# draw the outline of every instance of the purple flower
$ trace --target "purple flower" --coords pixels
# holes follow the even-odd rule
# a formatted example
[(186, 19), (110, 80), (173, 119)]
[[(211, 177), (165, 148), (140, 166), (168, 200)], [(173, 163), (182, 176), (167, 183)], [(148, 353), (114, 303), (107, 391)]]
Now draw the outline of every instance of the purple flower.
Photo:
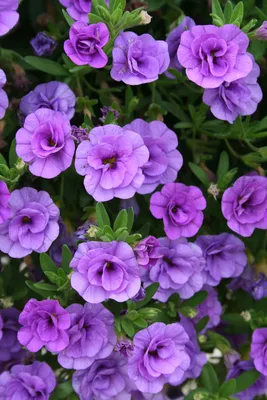
[[(238, 393), (233, 396), (233, 397), (238, 399), (241, 400), (250, 400), (255, 398), (258, 396), (264, 395), (266, 393), (267, 385), (267, 379), (265, 376), (261, 375), (260, 376), (254, 384), (244, 391)], [(238, 377), (245, 372), (255, 369), (254, 368), (252, 360), (240, 360), (235, 363), (231, 369), (229, 369), (226, 379), (226, 380), (233, 379), (237, 378)]]
[(157, 393), (161, 391), (165, 383), (169, 383), (173, 385), (178, 385), (184, 379), (184, 375), (190, 365), (190, 358), (186, 350), (186, 344), (190, 340), (183, 327), (178, 323), (166, 325), (163, 323), (154, 323), (147, 328), (136, 333), (134, 337), (134, 350), (133, 354), (129, 359), (128, 373), (130, 378), (141, 392), (153, 393)]
[(140, 208), (136, 200), (135, 196), (129, 199), (122, 199), (120, 202), (119, 208), (120, 210), (125, 209), (128, 211), (131, 209), (129, 208), (133, 208), (134, 214), (135, 217), (139, 215), (140, 209)]
[(114, 349), (114, 351), (116, 351), (123, 355), (123, 356), (128, 358), (129, 357), (132, 355), (134, 348), (132, 341), (126, 338), (120, 338), (117, 343)]
[(0, 224), (2, 223), (9, 218), (10, 214), (10, 209), (8, 205), (8, 204), (10, 197), (10, 193), (7, 186), (5, 182), (0, 180)]
[(19, 190), (16, 190), (11, 193), (9, 204), (11, 210), (11, 214), (8, 220), (0, 224), (0, 250), (13, 258), (21, 258), (35, 251), (39, 253), (46, 252), (54, 240), (58, 237), (59, 231), (58, 218), (59, 220), (59, 209), (53, 202), (48, 193), (44, 191), (38, 191), (32, 188), (25, 187)]
[(172, 131), (161, 121), (153, 121), (148, 123), (141, 119), (137, 119), (124, 127), (125, 129), (139, 133), (149, 151), (149, 159), (147, 162), (142, 168), (145, 178), (144, 182), (138, 191), (141, 194), (145, 194), (153, 192), (158, 185), (173, 182), (176, 180), (178, 171), (181, 169), (183, 162), (182, 154), (176, 149), (178, 145), (178, 140), (176, 134)]
[(158, 259), (162, 257), (162, 256), (159, 250), (160, 245), (158, 239), (157, 239), (153, 236), (148, 236), (142, 240), (135, 246), (134, 250), (139, 266), (146, 268), (150, 266), (154, 266), (157, 263)]
[(260, 300), (263, 298), (267, 297), (267, 277), (265, 274), (261, 273), (260, 273), (258, 277), (253, 282), (252, 280), (251, 293), (253, 297), (256, 301)]
[(76, 96), (66, 83), (54, 81), (49, 82), (41, 84), (36, 86), (34, 90), (29, 93), (21, 99), (20, 108), (23, 114), (28, 115), (36, 111), (41, 108), (47, 108), (55, 111), (59, 111), (66, 115), (70, 119), (74, 116), (75, 110)]
[(43, 56), (43, 55), (47, 56), (51, 56), (53, 52), (57, 46), (57, 42), (54, 39), (43, 32), (38, 32), (35, 38), (33, 38), (30, 42), (35, 54), (38, 56)]
[(168, 50), (168, 44), (164, 41), (158, 41), (148, 34), (144, 34), (140, 36), (133, 32), (121, 32), (119, 36), (116, 38), (113, 51), (113, 67), (111, 71), (111, 77), (116, 81), (122, 81), (129, 85), (138, 85), (155, 81), (158, 79), (159, 75), (166, 71), (169, 65), (170, 61)]
[(65, 41), (64, 45), (64, 49), (69, 58), (77, 65), (88, 65), (94, 68), (102, 68), (106, 65), (108, 61), (108, 57), (102, 49), (106, 45), (109, 40), (109, 31), (106, 25), (102, 22), (95, 24), (88, 25), (87, 23), (83, 22), (75, 22), (71, 27), (69, 33), (69, 40)]
[(103, 359), (110, 355), (116, 343), (116, 337), (113, 326), (114, 320), (113, 314), (100, 304), (95, 305), (87, 304), (83, 306), (79, 304), (73, 304), (66, 309), (70, 315), (70, 327), (67, 331), (69, 338), (69, 344), (58, 356), (58, 361), (64, 368), (80, 370), (85, 369), (91, 366), (95, 360)]
[(112, 353), (109, 357), (102, 360), (97, 360), (87, 370), (74, 372), (72, 383), (74, 390), (78, 395), (81, 400), (97, 399), (100, 400), (130, 400), (131, 396), (130, 392), (133, 388), (133, 385), (128, 377), (127, 368), (128, 359), (117, 353)]
[(24, 161), (30, 164), (29, 169), (33, 175), (49, 179), (56, 177), (63, 171), (70, 167), (73, 157), (75, 149), (74, 141), (71, 136), (71, 127), (68, 117), (60, 112), (56, 112), (48, 109), (39, 109), (26, 117), (24, 127), (18, 130), (16, 137), (16, 151), (18, 156)]
[(99, 303), (109, 298), (116, 300), (118, 302), (123, 302), (135, 296), (139, 290), (141, 283), (139, 275), (139, 269), (132, 249), (127, 243), (121, 242), (93, 242), (81, 243), (78, 248), (69, 266), (75, 270), (70, 280), (72, 286), (88, 303)]
[(37, 361), (30, 365), (19, 365), (13, 366), (9, 372), (5, 372), (0, 375), (0, 393), (1, 399), (11, 400), (12, 399), (35, 400), (48, 400), (56, 385), (56, 379), (54, 373), (48, 364)]
[(53, 243), (49, 250), (49, 254), (52, 259), (56, 265), (61, 266), (62, 262), (62, 255), (63, 245), (67, 245), (73, 254), (76, 250), (77, 249), (75, 237), (67, 228), (62, 219), (60, 217), (59, 222), (59, 235), (58, 237)]
[(20, 362), (25, 354), (25, 352), (22, 347), (17, 338), (17, 333), (20, 327), (18, 320), (20, 312), (14, 308), (9, 308), (0, 310), (0, 367), (2, 363), (15, 363)]
[(206, 265), (203, 271), (203, 276), (206, 283), (212, 286), (217, 286), (223, 278), (231, 278), (240, 276), (243, 272), (247, 264), (247, 257), (245, 253), (245, 246), (241, 240), (232, 234), (224, 233), (217, 235), (210, 235), (198, 236), (196, 243), (202, 250), (206, 261)]
[(263, 94), (257, 80), (260, 74), (259, 66), (255, 62), (253, 56), (253, 68), (249, 74), (245, 77), (230, 83), (225, 81), (220, 87), (212, 89), (206, 89), (203, 96), (203, 102), (211, 107), (211, 111), (216, 118), (227, 121), (232, 124), (238, 116), (245, 116), (253, 114), (256, 110), (259, 102), (262, 100)]
[(17, 10), (19, 6), (19, 0), (1, 0), (0, 5), (0, 36), (2, 36), (9, 32), (17, 23), (19, 19), (19, 14)]
[(204, 88), (217, 88), (224, 82), (232, 82), (245, 77), (249, 74), (253, 66), (252, 60), (246, 51), (249, 44), (249, 40), (246, 34), (241, 31), (236, 25), (225, 25), (221, 27), (210, 25), (204, 26), (194, 26), (189, 31), (185, 31), (181, 37), (181, 43), (178, 49), (178, 61), (186, 70), (187, 77), (196, 84)]
[(102, 106), (104, 107), (100, 109), (101, 113), (102, 113), (102, 117), (98, 119), (103, 123), (104, 123), (107, 116), (109, 112), (112, 112), (114, 116), (114, 120), (116, 121), (119, 117), (119, 113), (118, 111), (113, 109), (112, 107), (108, 106)]
[[(181, 72), (183, 69), (183, 67), (178, 60), (178, 57), (177, 52), (181, 41), (181, 37), (183, 33), (184, 32), (191, 29), (195, 24), (194, 20), (189, 17), (185, 17), (176, 28), (173, 29), (168, 36), (166, 40), (170, 57), (170, 63), (169, 67), (177, 70)], [(168, 77), (173, 77), (170, 73), (166, 73)]]
[(207, 362), (207, 358), (205, 353), (201, 352), (198, 342), (196, 331), (193, 322), (188, 318), (181, 316), (180, 319), (180, 323), (191, 340), (185, 344), (185, 349), (188, 354), (190, 358), (190, 365), (186, 372), (185, 371), (184, 380), (191, 379), (195, 379), (199, 377), (201, 373), (203, 367)]
[(242, 236), (247, 237), (251, 236), (255, 228), (263, 229), (267, 229), (267, 178), (260, 176), (243, 176), (236, 180), (233, 186), (225, 191), (222, 200), (222, 212), (227, 221), (227, 223), (230, 229)]
[(197, 313), (196, 317), (192, 320), (196, 325), (203, 317), (208, 316), (209, 320), (207, 324), (201, 333), (203, 334), (207, 331), (205, 330), (212, 328), (216, 326), (220, 323), (222, 312), (222, 308), (221, 304), (218, 299), (218, 295), (216, 290), (208, 285), (204, 285), (202, 289), (203, 290), (208, 292), (208, 296), (207, 297), (201, 304), (196, 307)]
[(22, 326), (18, 333), (18, 338), (19, 342), (32, 352), (37, 352), (44, 346), (51, 352), (60, 352), (68, 346), (69, 342), (69, 337), (66, 331), (70, 326), (70, 316), (68, 312), (62, 308), (57, 300), (46, 300), (38, 301), (35, 299), (29, 299), (19, 317), (19, 322)]
[[(59, 1), (63, 6), (67, 7), (67, 11), (70, 16), (75, 20), (82, 21), (88, 23), (88, 15), (91, 11), (92, 0), (59, 0)], [(108, 5), (109, 1), (110, 0), (104, 0)]]
[(267, 21), (264, 21), (262, 25), (258, 28), (255, 35), (257, 39), (262, 40), (267, 40)]
[(184, 237), (191, 237), (195, 235), (202, 225), (204, 217), (202, 212), (206, 207), (206, 201), (200, 189), (194, 186), (189, 186), (179, 183), (168, 183), (163, 187), (161, 191), (153, 194), (150, 200), (150, 209), (153, 216), (158, 219), (163, 219), (165, 232), (169, 239), (173, 240), (183, 236)]
[(142, 170), (143, 165), (148, 161), (149, 155), (148, 150), (139, 134), (129, 130), (125, 130), (115, 125), (107, 125), (92, 129), (90, 133), (90, 140), (84, 141), (78, 146), (76, 154), (75, 167), (78, 174), (85, 176), (84, 184), (87, 191), (96, 201), (107, 201), (117, 197), (123, 199), (127, 199), (133, 197), (136, 192), (144, 182), (144, 176)]
[(154, 282), (159, 282), (160, 286), (154, 298), (163, 302), (167, 301), (171, 294), (178, 293), (182, 299), (187, 299), (191, 297), (197, 292), (202, 289), (203, 283), (202, 271), (205, 265), (205, 260), (202, 255), (202, 250), (196, 244), (190, 243), (184, 238), (182, 238), (172, 241), (167, 238), (159, 238), (160, 247), (159, 251), (161, 255), (154, 266), (150, 266), (147, 272), (142, 279), (144, 280), (146, 286), (147, 286)]
[(227, 288), (233, 291), (235, 291), (239, 289), (241, 289), (250, 293), (252, 288), (253, 282), (255, 279), (253, 268), (249, 263), (244, 270), (244, 271), (240, 276), (236, 278), (231, 281)]
[(83, 141), (88, 139), (88, 136), (89, 132), (88, 128), (81, 128), (76, 126), (72, 126), (72, 130), (71, 135), (74, 140), (79, 144)]
[[(132, 400), (169, 400), (165, 393), (161, 392), (162, 393), (153, 394), (147, 393), (143, 393), (139, 391), (136, 390), (132, 392)], [(180, 398), (178, 399), (175, 400), (184, 400)]]
[(251, 352), (250, 354), (253, 360), (255, 367), (259, 372), (265, 376), (267, 376), (267, 328), (258, 328), (253, 332), (252, 339), (251, 348)]
[[(0, 71), (0, 119), (1, 119), (5, 116), (6, 110), (8, 107), (9, 102), (8, 97), (6, 93), (3, 89), (3, 87), (6, 83), (6, 77), (5, 73), (1, 68)], [(1, 10), (0, 12), (0, 30), (1, 28)], [(1, 4), (0, 6), (1, 8)]]
[(77, 229), (74, 234), (77, 241), (78, 240), (86, 240), (86, 238), (85, 236), (88, 230), (92, 225), (92, 223), (88, 220), (86, 220), (83, 225), (79, 226)]
[(139, 290), (136, 295), (132, 298), (132, 300), (134, 303), (137, 302), (141, 301), (145, 299), (146, 295), (145, 289), (141, 286)]

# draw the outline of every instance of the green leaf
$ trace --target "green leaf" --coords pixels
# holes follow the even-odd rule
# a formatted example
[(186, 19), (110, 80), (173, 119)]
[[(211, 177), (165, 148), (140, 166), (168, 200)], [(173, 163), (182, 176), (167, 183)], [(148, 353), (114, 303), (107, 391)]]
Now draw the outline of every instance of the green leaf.
[(118, 8), (119, 8), (123, 10), (125, 9), (126, 4), (126, 0), (110, 0), (109, 3), (109, 7), (111, 12), (113, 12)]
[(116, 231), (120, 228), (127, 228), (128, 218), (128, 214), (126, 210), (124, 209), (122, 209), (116, 218), (116, 219), (113, 226), (114, 231)]
[(193, 124), (192, 122), (182, 122), (175, 124), (174, 127), (180, 129), (187, 129), (192, 128)]
[(245, 390), (251, 386), (257, 381), (260, 376), (260, 374), (256, 369), (252, 369), (252, 370), (247, 371), (242, 374), (236, 378), (236, 386), (235, 393), (243, 392)]
[(110, 22), (111, 18), (110, 14), (108, 10), (102, 6), (97, 6), (96, 9), (97, 12), (100, 17), (102, 17), (105, 22)]
[(4, 157), (2, 157), (4, 156), (0, 154), (0, 165), (4, 165), (7, 166), (7, 163)]
[(223, 397), (227, 398), (233, 394), (236, 393), (236, 380), (234, 379), (230, 379), (222, 384), (219, 390), (219, 395)]
[(96, 216), (97, 224), (99, 227), (99, 228), (103, 229), (105, 225), (109, 225), (110, 227), (110, 220), (107, 212), (103, 204), (104, 203), (97, 203), (96, 208)]
[(104, 22), (104, 20), (101, 16), (91, 13), (89, 13), (88, 16), (89, 20), (91, 24), (95, 24), (100, 22)]
[(137, 319), (133, 321), (134, 325), (135, 325), (139, 328), (143, 329), (147, 328), (148, 324), (145, 319), (144, 319), (140, 317), (138, 318)]
[(217, 333), (212, 331), (208, 331), (207, 334), (210, 340), (214, 343), (214, 347), (216, 347), (221, 351), (224, 353), (228, 351), (231, 349), (231, 345), (229, 341), (223, 336)]
[(44, 273), (47, 278), (53, 283), (58, 284), (58, 274), (54, 272), (50, 271), (45, 271)]
[(74, 23), (75, 22), (69, 14), (63, 9), (62, 8), (62, 12), (65, 19), (69, 26), (71, 27)]
[(224, 21), (226, 24), (230, 23), (232, 16), (233, 10), (233, 6), (231, 2), (231, 1), (228, 0), (225, 7), (224, 12)]
[(148, 11), (153, 11), (157, 10), (164, 5), (165, 0), (149, 0), (148, 7)]
[(128, 211), (128, 216), (127, 229), (129, 233), (130, 233), (133, 227), (134, 221), (134, 209), (131, 207)]
[(231, 19), (230, 23), (237, 25), (239, 28), (243, 20), (244, 14), (244, 6), (243, 1), (240, 1), (235, 7), (232, 13)]
[(116, 240), (119, 241), (126, 241), (127, 237), (128, 239), (129, 234), (127, 230), (125, 230), (121, 233), (119, 233), (121, 234), (117, 236)]
[(54, 285), (45, 284), (50, 286), (50, 290), (49, 291), (47, 285), (45, 288), (38, 286), (38, 284), (27, 280), (26, 283), (27, 286), (33, 291), (41, 296), (41, 297), (46, 298), (49, 296), (53, 296), (55, 294), (56, 290), (56, 286)]
[(139, 309), (143, 307), (150, 302), (153, 297), (157, 291), (159, 287), (159, 283), (156, 282), (150, 285), (145, 289), (146, 295), (145, 299), (137, 303), (136, 308)]
[(128, 320), (130, 319), (123, 318), (121, 321), (121, 325), (123, 329), (127, 335), (127, 336), (132, 337), (133, 337), (135, 333), (135, 329), (132, 321)]
[(198, 397), (195, 396), (198, 394), (203, 396), (198, 398), (201, 398), (201, 400), (208, 400), (210, 399), (210, 395), (208, 391), (205, 389), (199, 388), (192, 391), (186, 396), (185, 395), (184, 400), (194, 400)]
[(208, 177), (204, 171), (197, 165), (191, 162), (189, 162), (189, 166), (192, 171), (203, 184), (204, 186), (208, 188), (210, 183)]
[(117, 25), (122, 17), (123, 13), (123, 9), (122, 8), (119, 8), (115, 9), (112, 13), (111, 17), (111, 21), (113, 25)]
[(70, 379), (69, 381), (67, 381), (58, 385), (57, 386), (51, 398), (51, 400), (65, 400), (69, 398), (69, 397), (73, 392), (72, 383)]
[(43, 271), (46, 272), (48, 271), (53, 272), (57, 275), (57, 273), (58, 269), (56, 265), (52, 260), (47, 253), (41, 253), (40, 256), (40, 264)]
[(207, 297), (208, 296), (208, 292), (206, 291), (202, 291), (198, 292), (189, 299), (182, 302), (182, 306), (191, 307), (195, 307), (202, 303)]
[(251, 21), (242, 28), (242, 30), (244, 33), (248, 33), (250, 30), (254, 28), (257, 23), (257, 19), (252, 19)]
[(216, 373), (213, 367), (210, 363), (206, 363), (208, 364), (205, 364), (202, 370), (201, 376), (201, 380), (203, 384), (203, 385), (209, 392), (214, 394), (218, 392), (219, 386), (219, 381)]
[(26, 62), (35, 68), (46, 73), (56, 76), (64, 76), (68, 75), (68, 71), (59, 64), (49, 59), (41, 57), (30, 56), (26, 56), (24, 59)]
[(200, 319), (198, 323), (196, 324), (195, 328), (197, 333), (200, 333), (207, 325), (209, 321), (209, 316), (204, 316), (204, 317)]
[(219, 0), (212, 0), (212, 13), (214, 14), (224, 21), (224, 16)]
[(223, 151), (220, 156), (219, 165), (218, 164), (217, 175), (217, 179), (218, 181), (221, 180), (228, 171), (229, 169), (229, 157), (227, 152)]
[(105, 225), (104, 230), (104, 235), (110, 238), (111, 241), (114, 240), (114, 233), (112, 229), (109, 225)]
[(72, 270), (69, 266), (71, 261), (73, 257), (73, 255), (71, 251), (67, 245), (65, 243), (62, 248), (62, 267), (66, 274), (68, 275)]
[(238, 170), (239, 169), (235, 168), (226, 173), (218, 182), (218, 188), (224, 190), (228, 187), (234, 178), (238, 171)]
[(18, 159), (18, 157), (16, 151), (16, 141), (17, 140), (13, 139), (11, 145), (10, 144), (9, 157), (9, 164), (10, 168), (14, 167)]

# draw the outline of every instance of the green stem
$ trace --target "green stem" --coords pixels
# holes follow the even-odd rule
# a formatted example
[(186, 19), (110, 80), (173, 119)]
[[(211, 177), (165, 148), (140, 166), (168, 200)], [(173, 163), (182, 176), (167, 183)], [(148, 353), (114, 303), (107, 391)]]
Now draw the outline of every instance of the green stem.
[(173, 0), (167, 0), (165, 1), (168, 5), (169, 6), (174, 9), (182, 15), (183, 13), (184, 15), (184, 13), (180, 7), (179, 7), (175, 4), (173, 4)]
[(229, 149), (230, 153), (235, 157), (239, 159), (242, 159), (242, 156), (237, 153), (232, 147), (227, 139), (224, 139), (228, 149)]
[(242, 118), (243, 117), (239, 116), (238, 119), (239, 124), (241, 132), (242, 132), (242, 136), (244, 140), (246, 136), (246, 132), (243, 124)]
[(257, 152), (259, 149), (255, 146), (248, 141), (250, 140), (245, 140), (245, 142), (249, 148), (255, 152)]

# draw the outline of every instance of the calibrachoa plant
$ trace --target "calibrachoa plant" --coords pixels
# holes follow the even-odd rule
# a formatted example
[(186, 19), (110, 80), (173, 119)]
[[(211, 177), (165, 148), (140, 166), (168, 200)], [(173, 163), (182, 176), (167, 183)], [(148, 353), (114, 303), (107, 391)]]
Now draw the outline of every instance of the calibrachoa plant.
[(267, 123), (266, 108), (267, 2), (218, 0), (0, 0), (0, 396), (0, 400), (235, 400), (267, 399)]

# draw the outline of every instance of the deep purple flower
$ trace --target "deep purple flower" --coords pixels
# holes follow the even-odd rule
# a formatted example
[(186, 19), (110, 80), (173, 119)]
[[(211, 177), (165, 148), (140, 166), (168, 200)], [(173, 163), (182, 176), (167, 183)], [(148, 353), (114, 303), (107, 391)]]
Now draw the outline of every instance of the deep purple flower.
[(19, 14), (17, 10), (19, 6), (19, 0), (0, 0), (0, 36), (2, 36), (9, 32), (17, 23), (19, 19)]
[(196, 324), (204, 317), (207, 316), (209, 317), (209, 320), (207, 324), (203, 330), (202, 329), (202, 334), (206, 332), (206, 330), (212, 328), (216, 326), (220, 323), (222, 312), (222, 306), (218, 299), (218, 295), (216, 290), (208, 285), (204, 285), (202, 289), (203, 291), (207, 291), (208, 292), (208, 296), (207, 297), (201, 304), (196, 307), (197, 313), (197, 314), (192, 321)]
[(130, 208), (133, 208), (134, 214), (135, 217), (139, 215), (140, 209), (140, 208), (136, 200), (135, 196), (129, 199), (123, 199), (120, 201), (119, 210), (126, 209), (128, 212)]
[(20, 312), (14, 308), (8, 308), (0, 310), (0, 356), (0, 365), (3, 363), (14, 363), (20, 362), (25, 354), (25, 352), (22, 347), (17, 338), (17, 333), (20, 327), (18, 320)]
[(59, 111), (66, 115), (70, 119), (74, 116), (75, 110), (76, 97), (73, 91), (69, 87), (66, 83), (54, 81), (49, 82), (41, 84), (36, 86), (34, 90), (29, 93), (21, 99), (20, 108), (24, 115), (28, 115), (35, 112), (40, 108), (47, 108), (55, 111)]
[(69, 338), (69, 344), (58, 356), (58, 360), (59, 364), (68, 369), (82, 370), (91, 366), (95, 360), (103, 359), (110, 355), (116, 343), (116, 337), (113, 326), (114, 320), (113, 314), (100, 304), (95, 305), (87, 304), (83, 306), (79, 304), (73, 304), (66, 309), (70, 315), (70, 327), (67, 331)]
[(64, 49), (69, 58), (77, 65), (88, 65), (94, 68), (102, 68), (108, 63), (108, 58), (102, 48), (106, 45), (109, 40), (109, 31), (106, 25), (102, 22), (95, 24), (88, 25), (87, 23), (83, 22), (75, 22), (71, 27), (69, 33), (69, 40), (65, 41), (64, 45)]
[[(143, 393), (139, 391), (136, 390), (132, 392), (132, 396), (131, 400), (169, 400), (169, 397), (164, 393), (163, 392), (155, 394), (147, 393)], [(178, 400), (183, 400), (183, 398), (178, 398), (180, 399), (175, 399)]]
[(149, 151), (149, 158), (146, 164), (142, 168), (145, 178), (142, 186), (138, 189), (138, 193), (145, 194), (153, 192), (158, 185), (173, 182), (176, 180), (178, 172), (181, 168), (183, 163), (183, 159), (181, 153), (177, 150), (178, 142), (177, 135), (171, 130), (161, 121), (153, 121), (148, 123), (141, 119), (137, 119), (124, 127), (125, 129), (139, 133), (143, 139), (145, 144)]
[(255, 367), (259, 372), (265, 376), (267, 376), (267, 328), (257, 328), (253, 333), (252, 337), (251, 352), (250, 354), (253, 360)]
[[(75, 20), (82, 21), (88, 23), (88, 15), (91, 11), (92, 0), (59, 0), (59, 1), (63, 6), (67, 7), (67, 11), (70, 16)], [(110, 0), (104, 0), (108, 5), (109, 1)]]
[(9, 372), (5, 372), (0, 375), (0, 399), (12, 400), (18, 399), (29, 400), (48, 400), (56, 385), (56, 378), (53, 371), (47, 363), (37, 361), (30, 365), (19, 365), (13, 366)]
[(10, 193), (7, 186), (5, 182), (0, 180), (0, 224), (2, 223), (9, 218), (10, 214), (10, 209), (8, 205), (8, 204), (10, 197)]
[(210, 235), (198, 236), (196, 242), (201, 248), (206, 261), (206, 265), (203, 271), (203, 276), (206, 283), (212, 286), (217, 286), (223, 278), (231, 278), (240, 276), (243, 272), (247, 264), (247, 257), (245, 253), (245, 246), (241, 240), (232, 234), (224, 233), (217, 235)]
[(57, 43), (54, 39), (43, 32), (38, 32), (35, 38), (33, 38), (30, 42), (35, 54), (38, 56), (51, 56), (53, 52), (57, 46)]
[(129, 359), (128, 373), (130, 378), (141, 392), (153, 393), (157, 393), (161, 391), (165, 383), (169, 383), (173, 385), (178, 385), (184, 379), (184, 375), (190, 365), (190, 358), (186, 350), (186, 344), (190, 340), (183, 327), (178, 323), (167, 325), (163, 323), (154, 323), (147, 328), (136, 333), (134, 337), (134, 350), (133, 354)]
[(77, 148), (75, 164), (76, 171), (81, 175), (85, 176), (84, 184), (87, 191), (96, 201), (107, 201), (117, 197), (123, 199), (127, 199), (133, 197), (136, 192), (144, 182), (144, 177), (142, 168), (148, 160), (149, 156), (148, 150), (139, 134), (129, 130), (125, 130), (115, 125), (108, 125), (92, 129), (90, 133), (90, 140), (84, 141)]
[(145, 289), (141, 286), (139, 290), (136, 295), (132, 298), (132, 300), (134, 303), (137, 302), (141, 301), (145, 299), (146, 295)]
[(262, 273), (258, 274), (255, 272), (254, 267), (248, 264), (243, 273), (237, 278), (233, 279), (229, 285), (228, 284), (228, 289), (235, 291), (236, 290), (241, 289), (251, 294), (256, 301), (260, 300), (265, 297), (267, 297), (267, 279), (266, 275)]
[(169, 65), (170, 61), (168, 50), (168, 44), (164, 41), (158, 41), (148, 34), (144, 34), (140, 36), (133, 32), (121, 32), (119, 36), (115, 40), (113, 52), (113, 67), (111, 71), (111, 77), (116, 81), (122, 81), (129, 85), (138, 85), (155, 81), (158, 79), (159, 75), (166, 71)]
[[(233, 397), (242, 400), (250, 400), (262, 395), (266, 394), (267, 386), (267, 378), (261, 374), (260, 376), (254, 384), (244, 391), (234, 394)], [(229, 369), (226, 380), (233, 379), (238, 377), (245, 372), (249, 371), (254, 369), (253, 360), (240, 360), (235, 363), (231, 369)]]
[(257, 39), (262, 40), (267, 40), (267, 21), (264, 21), (262, 25), (258, 28), (255, 35)]
[(116, 351), (123, 355), (123, 356), (128, 358), (129, 357), (132, 355), (134, 348), (133, 342), (126, 338), (121, 337), (123, 338), (118, 339), (118, 341), (114, 349), (114, 351)]
[(81, 128), (76, 126), (72, 126), (72, 130), (71, 135), (74, 140), (79, 144), (83, 141), (88, 139), (88, 136), (89, 132), (88, 128)]
[(135, 246), (134, 250), (139, 266), (146, 268), (150, 266), (154, 266), (158, 260), (158, 259), (162, 257), (162, 256), (159, 250), (160, 245), (158, 239), (157, 239), (153, 236), (148, 236), (142, 240)]
[(242, 236), (247, 237), (251, 236), (255, 228), (262, 229), (267, 229), (267, 178), (260, 176), (243, 176), (236, 180), (233, 186), (225, 191), (222, 200), (222, 211), (224, 216), (227, 220), (227, 223), (230, 229)]
[(196, 331), (193, 322), (188, 318), (181, 316), (180, 319), (180, 323), (191, 340), (185, 344), (185, 349), (188, 354), (190, 358), (190, 365), (186, 372), (183, 380), (190, 379), (195, 379), (199, 377), (201, 373), (203, 367), (207, 362), (207, 357), (205, 353), (201, 352), (198, 342)]
[(238, 116), (245, 116), (253, 114), (256, 110), (259, 102), (262, 100), (263, 94), (257, 80), (260, 74), (259, 66), (255, 62), (253, 56), (253, 68), (249, 74), (245, 77), (230, 83), (224, 82), (220, 87), (212, 89), (206, 89), (203, 96), (203, 102), (211, 107), (211, 111), (216, 118), (227, 121), (232, 124)]
[[(9, 102), (8, 97), (6, 93), (3, 89), (3, 87), (6, 83), (6, 77), (5, 73), (1, 68), (0, 71), (0, 119), (2, 119), (5, 115), (7, 107), (8, 109)], [(1, 10), (0, 12), (0, 30), (1, 28)], [(0, 11), (1, 9), (1, 2), (0, 4)]]
[(102, 360), (95, 361), (87, 370), (74, 372), (72, 382), (74, 390), (78, 395), (81, 400), (97, 399), (100, 400), (130, 400), (131, 396), (130, 392), (133, 388), (133, 385), (128, 376), (127, 369), (127, 365), (128, 359), (117, 353), (112, 353), (109, 357)]
[(70, 265), (74, 270), (71, 280), (72, 287), (89, 303), (99, 303), (109, 298), (113, 299), (119, 302), (123, 302), (135, 296), (139, 290), (141, 284), (139, 274), (139, 269), (132, 249), (127, 243), (121, 242), (90, 242), (79, 244), (78, 248)]
[(46, 300), (38, 301), (35, 299), (29, 299), (19, 317), (19, 322), (22, 326), (18, 333), (18, 338), (19, 342), (32, 352), (37, 352), (44, 346), (51, 352), (60, 352), (68, 346), (69, 342), (69, 337), (66, 331), (70, 326), (70, 316), (68, 312), (62, 308), (57, 300)]
[(221, 27), (210, 25), (202, 26), (194, 26), (189, 31), (185, 31), (181, 37), (181, 43), (178, 49), (178, 61), (186, 70), (187, 77), (196, 84), (204, 88), (214, 88), (218, 87), (224, 82), (232, 82), (245, 77), (249, 74), (253, 66), (252, 60), (246, 51), (249, 44), (249, 40), (246, 34), (241, 31), (236, 25), (225, 25)]
[(202, 225), (204, 217), (202, 210), (206, 209), (206, 201), (200, 189), (194, 186), (187, 186), (181, 183), (168, 183), (163, 187), (161, 191), (153, 194), (150, 200), (150, 209), (153, 216), (158, 219), (163, 219), (165, 232), (168, 237), (169, 238), (174, 240), (180, 237), (191, 237), (195, 235)]
[[(181, 35), (186, 31), (191, 29), (195, 24), (194, 20), (189, 17), (185, 17), (176, 28), (173, 29), (168, 36), (166, 40), (170, 57), (170, 63), (169, 68), (172, 68), (177, 70), (181, 72), (183, 69), (183, 67), (178, 60), (178, 56), (177, 53), (181, 40)], [(171, 74), (167, 73), (168, 78), (169, 77), (173, 77)]]
[(158, 259), (155, 265), (149, 268), (146, 275), (143, 278), (146, 287), (154, 282), (159, 282), (160, 286), (154, 298), (164, 302), (168, 300), (169, 296), (177, 292), (183, 300), (191, 297), (202, 288), (204, 281), (203, 282), (202, 272), (205, 265), (205, 260), (202, 255), (202, 250), (196, 244), (190, 243), (184, 238), (182, 238), (172, 241), (167, 238), (159, 238), (160, 247), (159, 251), (162, 257)]
[(54, 240), (58, 237), (59, 231), (58, 218), (59, 220), (59, 209), (53, 202), (48, 193), (44, 191), (38, 191), (32, 188), (25, 187), (21, 189), (13, 191), (10, 197), (9, 204), (11, 212), (9, 219), (0, 224), (0, 250), (13, 258), (21, 258), (35, 251), (39, 253), (46, 252)]
[(112, 112), (114, 116), (114, 121), (116, 121), (119, 117), (119, 113), (118, 111), (113, 109), (112, 107), (108, 106), (103, 106), (100, 110), (102, 114), (102, 117), (98, 119), (103, 123), (104, 123), (107, 116), (109, 112)]
[(17, 155), (29, 164), (29, 169), (33, 175), (49, 179), (56, 177), (63, 171), (70, 167), (75, 149), (74, 141), (71, 136), (71, 127), (68, 117), (60, 112), (56, 112), (48, 109), (38, 109), (37, 111), (27, 116), (23, 128), (19, 129), (16, 135), (16, 149)]
[(69, 231), (61, 218), (59, 220), (59, 234), (58, 238), (54, 241), (49, 250), (49, 254), (52, 259), (56, 265), (60, 266), (62, 263), (62, 255), (63, 245), (67, 245), (73, 254), (76, 250), (77, 249), (75, 237), (73, 233)]

